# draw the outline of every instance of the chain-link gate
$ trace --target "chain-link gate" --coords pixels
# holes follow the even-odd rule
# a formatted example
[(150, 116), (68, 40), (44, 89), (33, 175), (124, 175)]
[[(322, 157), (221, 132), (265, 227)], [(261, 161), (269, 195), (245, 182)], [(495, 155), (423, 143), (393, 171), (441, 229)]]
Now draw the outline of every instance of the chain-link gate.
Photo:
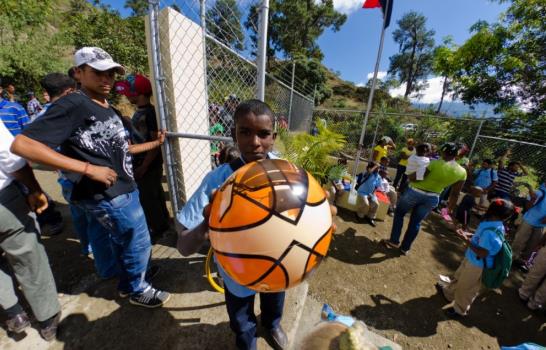
[[(195, 0), (161, 1), (150, 0), (147, 30), (151, 69), (155, 85), (155, 96), (161, 127), (169, 131), (167, 141), (164, 148), (169, 186), (174, 212), (178, 210), (197, 187), (206, 173), (214, 166), (213, 155), (230, 140), (234, 111), (239, 102), (256, 97), (257, 69), (251, 54), (255, 48), (249, 33), (260, 35), (256, 17), (262, 1), (254, 0), (230, 2)], [(289, 124), (291, 129), (307, 129), (312, 117), (313, 97), (309, 92), (297, 92), (297, 80), (292, 71), (292, 78), (287, 81), (279, 74), (266, 74), (265, 91), (265, 101), (272, 107), (278, 118)]]

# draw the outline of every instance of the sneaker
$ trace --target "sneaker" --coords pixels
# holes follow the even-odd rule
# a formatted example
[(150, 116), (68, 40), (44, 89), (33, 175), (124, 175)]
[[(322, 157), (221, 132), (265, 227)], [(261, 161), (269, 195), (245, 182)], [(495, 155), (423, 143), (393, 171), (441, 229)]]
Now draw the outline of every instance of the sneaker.
[(436, 289), (439, 295), (441, 295), (448, 303), (449, 301), (446, 297), (444, 293), (444, 288), (440, 283), (436, 283), (435, 286)]
[(374, 219), (367, 217), (364, 218), (365, 222), (367, 222), (370, 226), (375, 227), (376, 227), (376, 224)]
[(25, 329), (30, 326), (30, 321), (28, 316), (26, 312), (22, 312), (7, 320), (6, 323), (7, 327), (10, 332), (16, 333), (20, 333)]
[(451, 308), (447, 308), (445, 311), (446, 316), (452, 319), (456, 319), (464, 317), (465, 316), (458, 313), (457, 313), (453, 307), (449, 307)]
[(400, 252), (405, 256), (409, 255), (409, 250), (406, 250), (400, 249)]
[(118, 293), (121, 298), (125, 298), (129, 296), (131, 294), (128, 292), (126, 292), (119, 290)]
[(149, 308), (153, 308), (160, 307), (170, 299), (170, 293), (166, 292), (153, 288), (150, 284), (143, 292), (139, 294), (132, 295), (129, 300), (131, 304), (145, 307)]
[(387, 249), (394, 249), (399, 248), (399, 245), (394, 243), (387, 239), (382, 239), (381, 242)]

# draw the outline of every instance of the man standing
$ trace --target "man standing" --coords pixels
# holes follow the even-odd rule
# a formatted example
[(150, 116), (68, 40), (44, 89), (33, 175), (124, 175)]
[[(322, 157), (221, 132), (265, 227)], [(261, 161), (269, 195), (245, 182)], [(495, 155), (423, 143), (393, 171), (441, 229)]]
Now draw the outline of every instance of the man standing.
[[(81, 86), (81, 90), (63, 97), (50, 106), (46, 113), (27, 128), (22, 135), (18, 136), (12, 145), (13, 152), (34, 162), (47, 165), (64, 171), (74, 186), (71, 196), (72, 202), (76, 202), (111, 232), (110, 238), (121, 270), (118, 288), (120, 297), (130, 296), (130, 303), (150, 308), (159, 307), (170, 298), (170, 294), (155, 288), (144, 278), (151, 252), (151, 243), (145, 217), (138, 197), (129, 150), (128, 136), (121, 118), (110, 105), (107, 98), (113, 86), (116, 73), (124, 74), (124, 68), (113, 60), (109, 54), (100, 48), (92, 47), (84, 47), (75, 53), (76, 74)], [(53, 149), (61, 147), (60, 154)]]
[(12, 102), (2, 97), (2, 90), (3, 92), (2, 83), (0, 80), (0, 118), (10, 133), (14, 136), (20, 134), (23, 129), (30, 121), (30, 120), (24, 108), (20, 104), (16, 102)]
[[(41, 212), (47, 208), (48, 203), (45, 195), (37, 182), (31, 169), (25, 160), (9, 152), (13, 137), (4, 125), (0, 122), (0, 248), (5, 252), (7, 260), (11, 266), (15, 275), (39, 325), (39, 331), (42, 337), (49, 341), (55, 338), (61, 313), (55, 283), (44, 247), (39, 241), (39, 231), (31, 211)], [(19, 333), (30, 326), (29, 317), (18, 302), (11, 276), (0, 270), (0, 305), (7, 314), (7, 327), (10, 332)], [(30, 190), (26, 200), (14, 182), (15, 178)]]
[(38, 114), (43, 108), (42, 106), (35, 96), (34, 92), (30, 91), (29, 93), (28, 91), (29, 100), (27, 103), (27, 111), (31, 121), (33, 121), (38, 115)]

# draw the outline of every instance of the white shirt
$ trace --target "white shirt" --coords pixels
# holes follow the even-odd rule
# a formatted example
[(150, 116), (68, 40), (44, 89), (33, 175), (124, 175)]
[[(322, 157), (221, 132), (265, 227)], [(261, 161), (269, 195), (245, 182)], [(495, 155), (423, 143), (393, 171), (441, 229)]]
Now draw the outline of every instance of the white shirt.
[(384, 193), (388, 193), (390, 190), (390, 185), (387, 179), (385, 178), (381, 178), (381, 182), (379, 190)]
[(425, 156), (417, 156), (415, 153), (408, 158), (408, 162), (406, 168), (405, 175), (409, 175), (416, 172), (416, 180), (423, 180), (426, 169), (430, 162), (429, 158)]
[(10, 174), (22, 168), (26, 165), (26, 161), (10, 152), (10, 148), (14, 138), (5, 126), (3, 122), (0, 121), (0, 190), (5, 188), (13, 181), (13, 177)]

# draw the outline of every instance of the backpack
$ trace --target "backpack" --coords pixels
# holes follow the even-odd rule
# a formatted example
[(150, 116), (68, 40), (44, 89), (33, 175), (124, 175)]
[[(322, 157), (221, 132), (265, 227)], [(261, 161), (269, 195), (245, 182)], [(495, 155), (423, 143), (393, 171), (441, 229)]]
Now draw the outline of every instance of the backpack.
[(355, 187), (355, 191), (359, 191), (358, 190), (362, 184), (366, 182), (367, 180), (371, 175), (369, 172), (364, 175), (361, 172), (357, 177), (357, 183)]
[(494, 257), (492, 268), (487, 268), (486, 263), (486, 257), (484, 260), (484, 267), (481, 280), (485, 287), (492, 289), (499, 288), (508, 276), (512, 265), (512, 250), (508, 242), (504, 238), (502, 232), (496, 229), (490, 228), (488, 230), (494, 231), (502, 240), (502, 245), (500, 250)]

